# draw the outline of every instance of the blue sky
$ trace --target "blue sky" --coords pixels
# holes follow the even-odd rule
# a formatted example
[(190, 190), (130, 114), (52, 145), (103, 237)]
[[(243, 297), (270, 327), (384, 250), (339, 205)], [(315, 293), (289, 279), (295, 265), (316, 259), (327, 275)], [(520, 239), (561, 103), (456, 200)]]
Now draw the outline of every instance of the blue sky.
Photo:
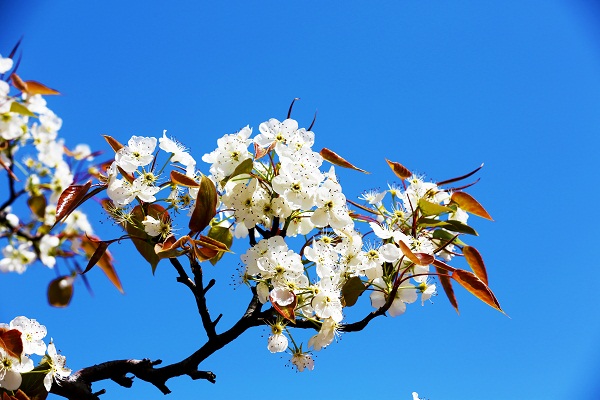
[[(466, 173), (484, 162), (480, 183), (470, 191), (494, 217), (495, 222), (471, 219), (480, 236), (469, 241), (484, 254), (492, 287), (510, 319), (486, 306), (462, 290), (457, 294), (462, 313), (458, 317), (442, 294), (424, 308), (415, 303), (401, 318), (380, 318), (362, 333), (348, 334), (317, 356), (315, 371), (300, 374), (285, 366), (287, 360), (267, 353), (265, 329), (252, 330), (201, 366), (217, 373), (217, 385), (180, 378), (169, 381), (173, 399), (204, 395), (215, 398), (282, 396), (297, 400), (322, 389), (331, 399), (376, 396), (410, 399), (412, 390), (429, 399), (594, 399), (600, 395), (596, 372), (600, 367), (600, 316), (597, 298), (595, 199), (600, 195), (597, 168), (600, 125), (600, 12), (592, 1), (533, 1), (261, 2), (69, 2), (60, 0), (17, 5), (0, 4), (0, 54), (6, 55), (23, 34), (21, 77), (38, 80), (64, 93), (48, 104), (64, 121), (61, 133), (71, 144), (83, 142), (107, 150), (102, 133), (126, 141), (131, 135), (160, 136), (164, 129), (190, 147), (197, 159), (214, 148), (217, 138), (249, 124), (255, 128), (270, 117), (283, 119), (292, 98), (300, 97), (293, 114), (306, 127), (317, 110), (316, 148), (330, 147), (372, 174), (339, 171), (348, 198), (395, 180), (383, 157), (398, 161), (436, 181)], [(126, 294), (121, 296), (97, 270), (90, 273), (94, 297), (78, 285), (72, 306), (55, 310), (46, 305), (45, 286), (56, 274), (39, 265), (22, 276), (1, 275), (0, 322), (22, 314), (44, 322), (73, 369), (112, 359), (150, 357), (173, 362), (193, 352), (204, 340), (192, 299), (168, 264), (160, 264), (155, 276), (128, 244), (113, 249)], [(219, 283), (207, 301), (224, 315), (222, 327), (232, 323), (247, 302), (247, 292), (230, 278), (240, 263), (235, 254), (210, 271)], [(137, 381), (130, 390), (102, 381), (107, 398), (164, 398), (153, 386)], [(92, 206), (87, 208), (103, 238), (121, 234)]]

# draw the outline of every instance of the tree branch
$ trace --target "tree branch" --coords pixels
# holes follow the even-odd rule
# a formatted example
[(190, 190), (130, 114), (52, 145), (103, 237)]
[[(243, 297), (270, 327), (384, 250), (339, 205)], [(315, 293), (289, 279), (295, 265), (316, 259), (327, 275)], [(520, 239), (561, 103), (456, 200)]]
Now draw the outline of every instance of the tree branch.
[(178, 282), (182, 283), (191, 290), (196, 300), (197, 308), (207, 335), (209, 339), (214, 338), (216, 335), (215, 327), (220, 318), (218, 318), (213, 322), (210, 317), (209, 311), (206, 304), (205, 293), (215, 284), (214, 280), (210, 281), (206, 288), (203, 287), (203, 277), (202, 270), (198, 262), (194, 260), (189, 261), (194, 275), (194, 281), (190, 278), (177, 258), (168, 258), (171, 263), (179, 273)]
[[(134, 380), (128, 374), (150, 383), (159, 389), (164, 394), (171, 393), (165, 383), (170, 379), (184, 374), (195, 380), (203, 379), (216, 383), (216, 375), (209, 371), (197, 370), (200, 363), (217, 351), (237, 338), (249, 328), (265, 324), (261, 311), (262, 305), (259, 300), (255, 288), (251, 288), (253, 295), (247, 308), (242, 317), (228, 330), (220, 334), (208, 338), (207, 342), (195, 352), (185, 359), (173, 364), (160, 368), (154, 366), (161, 364), (160, 360), (152, 361), (148, 359), (138, 360), (122, 360), (110, 361), (85, 368), (64, 379), (54, 381), (50, 392), (71, 400), (98, 400), (100, 395), (103, 391), (93, 393), (91, 387), (93, 382), (110, 379), (122, 386), (128, 388), (132, 386)], [(173, 264), (177, 270), (184, 271), (177, 280), (185, 282), (187, 276), (180, 263), (177, 262)]]

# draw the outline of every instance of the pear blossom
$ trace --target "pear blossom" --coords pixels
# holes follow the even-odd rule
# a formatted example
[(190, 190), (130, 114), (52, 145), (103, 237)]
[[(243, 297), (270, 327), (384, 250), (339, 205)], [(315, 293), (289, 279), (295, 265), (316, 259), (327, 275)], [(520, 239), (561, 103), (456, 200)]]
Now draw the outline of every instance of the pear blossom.
[(47, 332), (46, 327), (40, 324), (34, 319), (30, 319), (24, 316), (20, 316), (13, 319), (10, 323), (10, 329), (16, 329), (20, 331), (23, 344), (23, 353), (27, 355), (35, 354), (43, 356), (46, 351), (46, 346), (42, 339), (46, 336)]
[(2, 254), (6, 258), (0, 259), (0, 271), (5, 272), (16, 272), (20, 274), (26, 270), (27, 266), (34, 262), (36, 258), (36, 254), (32, 251), (32, 243), (28, 241), (21, 243), (16, 247), (11, 244), (6, 245), (2, 250)]
[(16, 390), (20, 387), (22, 380), (21, 373), (27, 372), (31, 371), (34, 367), (33, 361), (25, 355), (21, 355), (20, 359), (12, 357), (6, 352), (4, 348), (0, 347), (0, 388), (12, 391)]
[(271, 353), (275, 353), (282, 352), (286, 350), (288, 346), (288, 339), (283, 333), (285, 326), (282, 322), (278, 321), (271, 326), (272, 335), (269, 336), (268, 341), (268, 348)]
[(279, 152), (283, 145), (287, 143), (287, 141), (291, 139), (292, 134), (298, 129), (298, 122), (292, 119), (287, 119), (281, 122), (276, 119), (272, 118), (269, 121), (261, 123), (259, 127), (260, 134), (255, 137), (255, 143), (256, 143), (263, 148), (267, 148), (274, 144), (277, 152)]
[(45, 359), (50, 366), (50, 371), (45, 375), (44, 380), (44, 385), (48, 393), (51, 389), (52, 383), (57, 377), (64, 378), (68, 377), (71, 373), (71, 369), (65, 367), (66, 357), (57, 353), (55, 346), (53, 341), (51, 341), (47, 349), (47, 355)]
[(151, 137), (132, 136), (127, 145), (120, 149), (115, 156), (115, 160), (120, 167), (125, 171), (129, 173), (132, 173), (140, 167), (146, 166), (152, 162), (154, 158), (153, 153), (156, 147), (157, 138)]
[(187, 152), (185, 147), (180, 143), (176, 141), (171, 138), (167, 138), (165, 129), (163, 132), (163, 137), (159, 139), (159, 147), (166, 152), (172, 154), (171, 161), (178, 162), (187, 167), (189, 166), (193, 166), (197, 163), (192, 156)]
[(312, 370), (314, 369), (314, 361), (312, 357), (309, 353), (303, 352), (300, 350), (293, 352), (290, 362), (296, 367), (299, 372), (303, 372), (305, 369)]
[[(408, 281), (403, 281), (399, 286), (394, 299), (388, 311), (391, 316), (394, 317), (403, 314), (406, 309), (406, 304), (415, 302), (417, 299), (417, 288)], [(382, 278), (378, 278), (373, 281), (373, 285), (379, 289), (373, 291), (370, 297), (372, 306), (375, 308), (381, 308), (387, 301), (388, 292), (391, 290)]]
[(202, 161), (206, 162), (211, 164), (210, 172), (217, 182), (219, 182), (234, 172), (236, 167), (246, 160), (252, 157), (251, 153), (248, 150), (248, 146), (253, 142), (249, 138), (253, 130), (248, 125), (236, 133), (225, 135), (217, 140), (218, 148), (212, 152), (206, 154), (202, 157)]
[(0, 74), (6, 73), (8, 71), (12, 68), (13, 64), (13, 60), (10, 58), (5, 58), (0, 55)]
[(318, 351), (332, 343), (334, 339), (338, 334), (339, 324), (331, 318), (324, 319), (324, 320), (318, 333), (309, 339), (308, 345)]

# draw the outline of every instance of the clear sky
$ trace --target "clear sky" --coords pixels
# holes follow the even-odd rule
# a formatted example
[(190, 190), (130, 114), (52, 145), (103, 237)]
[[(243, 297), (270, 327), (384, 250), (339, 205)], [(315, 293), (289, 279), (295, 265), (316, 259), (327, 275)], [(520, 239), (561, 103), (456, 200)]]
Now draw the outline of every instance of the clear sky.
[[(38, 80), (65, 93), (48, 104), (65, 121), (60, 132), (72, 145), (82, 142), (110, 151), (101, 136), (106, 133), (124, 142), (132, 135), (159, 136), (164, 129), (191, 148), (196, 160), (216, 146), (216, 138), (249, 124), (255, 128), (270, 117), (283, 119), (292, 98), (300, 97), (293, 114), (306, 128), (317, 110), (315, 148), (330, 147), (373, 174), (339, 171), (348, 198), (395, 180), (383, 157), (398, 161), (436, 181), (465, 173), (485, 162), (480, 181), (471, 191), (496, 220), (470, 219), (481, 236), (469, 240), (484, 255), (492, 287), (509, 318), (479, 302), (463, 290), (457, 290), (461, 313), (458, 317), (442, 294), (424, 307), (414, 303), (402, 317), (377, 319), (365, 332), (345, 335), (317, 356), (314, 372), (297, 373), (285, 365), (287, 360), (266, 351), (267, 330), (258, 327), (201, 365), (217, 374), (217, 385), (182, 377), (169, 381), (173, 400), (197, 397), (261, 399), (274, 396), (302, 400), (322, 390), (329, 399), (389, 398), (409, 399), (412, 390), (431, 400), (490, 399), (599, 399), (600, 315), (596, 292), (599, 282), (595, 200), (599, 197), (600, 67), (600, 13), (592, 1), (395, 1), (129, 2), (109, 0), (97, 2), (55, 0), (51, 2), (2, 2), (0, 8), (0, 54), (5, 56), (23, 34), (21, 77)], [(97, 269), (90, 273), (94, 297), (79, 284), (71, 307), (57, 310), (46, 305), (46, 285), (56, 274), (39, 264), (22, 275), (1, 275), (0, 322), (22, 314), (45, 324), (73, 370), (112, 359), (150, 357), (173, 363), (191, 353), (203, 342), (203, 331), (190, 294), (175, 281), (176, 273), (167, 263), (160, 264), (155, 277), (129, 244), (112, 248), (126, 293), (121, 296)], [(224, 312), (223, 327), (232, 323), (246, 304), (248, 292), (231, 278), (239, 264), (239, 252), (207, 272), (219, 280), (208, 300), (215, 313)], [(94, 386), (109, 390), (102, 398), (165, 398), (155, 387), (140, 381), (128, 390), (106, 381)], [(115, 237), (121, 233), (91, 205), (87, 209), (101, 237)]]

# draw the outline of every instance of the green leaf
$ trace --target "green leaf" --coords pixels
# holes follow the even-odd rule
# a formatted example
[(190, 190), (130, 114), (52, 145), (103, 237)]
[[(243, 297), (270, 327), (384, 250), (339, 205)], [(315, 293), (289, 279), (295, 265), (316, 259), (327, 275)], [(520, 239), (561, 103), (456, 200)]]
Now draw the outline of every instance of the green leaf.
[(447, 220), (448, 226), (445, 228), (451, 231), (473, 235), (478, 236), (478, 233), (471, 227), (459, 221), (455, 220)]
[(342, 293), (343, 299), (345, 306), (350, 307), (356, 304), (358, 299), (366, 289), (365, 285), (359, 277), (355, 276), (346, 281), (342, 288)]
[(466, 244), (459, 239), (456, 235), (444, 229), (437, 229), (433, 231), (433, 235), (432, 235), (434, 239), (439, 239), (444, 241), (448, 241), (454, 238), (453, 242), (451, 243), (462, 246)]
[(51, 368), (48, 362), (43, 362), (32, 370), (26, 373), (21, 373), (22, 381), (19, 390), (23, 391), (28, 396), (30, 400), (45, 400), (48, 395), (44, 385), (45, 372), (49, 371)]
[[(126, 222), (126, 230), (139, 253), (148, 261), (152, 268), (153, 275), (160, 259), (156, 253), (155, 248), (155, 243), (152, 242), (152, 238), (145, 232), (142, 222), (145, 216), (144, 212), (141, 206), (137, 205), (132, 211), (132, 222)], [(166, 212), (165, 208), (157, 204), (149, 204), (147, 207), (147, 214), (156, 219), (165, 218), (161, 215)]]
[(27, 199), (27, 203), (30, 209), (38, 218), (43, 220), (45, 217), (45, 212), (47, 203), (45, 196), (41, 195), (35, 195)]
[(430, 202), (421, 197), (418, 202), (418, 206), (421, 211), (423, 215), (429, 216), (434, 215), (440, 215), (446, 213), (450, 213), (454, 211), (451, 208)]
[(22, 104), (15, 101), (14, 100), (11, 104), (10, 111), (11, 112), (17, 113), (26, 116), (33, 117), (37, 117), (34, 113), (30, 111), (27, 107)]
[(220, 183), (222, 187), (231, 179), (239, 175), (246, 174), (250, 174), (253, 168), (253, 160), (252, 158), (248, 158), (240, 163), (234, 170), (232, 174), (223, 179)]
[[(214, 226), (210, 228), (207, 236), (220, 242), (224, 244), (230, 249), (233, 241), (233, 235), (230, 229), (225, 227), (219, 226)], [(220, 260), (225, 253), (224, 251), (220, 251), (217, 255), (210, 260), (210, 264), (215, 265)]]
[(423, 217), (418, 219), (418, 223), (419, 227), (446, 227), (450, 224), (446, 221), (439, 220), (431, 218), (425, 218)]

